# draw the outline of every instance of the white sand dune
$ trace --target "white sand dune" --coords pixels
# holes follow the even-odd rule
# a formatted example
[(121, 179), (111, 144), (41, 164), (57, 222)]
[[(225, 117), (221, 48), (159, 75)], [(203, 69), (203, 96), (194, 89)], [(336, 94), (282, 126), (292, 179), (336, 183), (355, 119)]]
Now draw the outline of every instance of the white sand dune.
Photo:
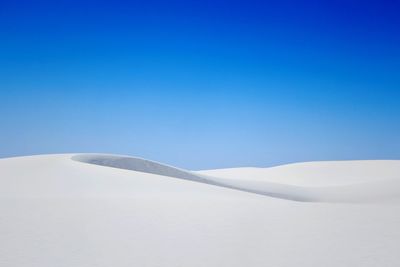
[(330, 202), (357, 201), (375, 198), (386, 198), (398, 195), (397, 187), (400, 187), (400, 180), (396, 179), (400, 171), (400, 164), (396, 161), (358, 161), (336, 162), (316, 162), (284, 165), (272, 168), (239, 168), (192, 172), (145, 159), (115, 155), (84, 154), (72, 156), (72, 159), (81, 162), (160, 175), (194, 181), (274, 197), (297, 201)]
[(298, 163), (269, 168), (236, 168), (193, 172), (143, 159), (124, 156), (99, 154), (61, 154), (0, 159), (0, 266), (218, 266), (398, 266), (400, 237), (400, 161), (359, 161)]

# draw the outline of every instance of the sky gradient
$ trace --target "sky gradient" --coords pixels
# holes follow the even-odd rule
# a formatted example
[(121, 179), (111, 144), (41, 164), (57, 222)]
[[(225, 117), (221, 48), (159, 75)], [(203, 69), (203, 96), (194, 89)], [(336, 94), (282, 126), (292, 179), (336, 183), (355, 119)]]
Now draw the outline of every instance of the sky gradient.
[(239, 1), (144, 1), (127, 3), (122, 1), (1, 1), (0, 10), (0, 157), (48, 153), (99, 152), (138, 156), (189, 169), (200, 169), (241, 166), (266, 166), (301, 161), (363, 159), (400, 159), (400, 3), (396, 1)]

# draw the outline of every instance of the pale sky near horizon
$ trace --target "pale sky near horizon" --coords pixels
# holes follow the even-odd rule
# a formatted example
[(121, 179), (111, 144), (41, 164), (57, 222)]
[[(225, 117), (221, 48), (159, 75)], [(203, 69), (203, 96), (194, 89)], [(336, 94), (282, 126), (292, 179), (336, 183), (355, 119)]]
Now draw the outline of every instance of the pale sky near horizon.
[(266, 166), (301, 161), (363, 159), (400, 159), (400, 34), (399, 3), (383, 1), (378, 3), (347, 1), (331, 3), (276, 1), (174, 1), (124, 2), (88, 1), (3, 1), (0, 6), (0, 157), (49, 153), (96, 152), (133, 155), (189, 169), (202, 169), (241, 166)]

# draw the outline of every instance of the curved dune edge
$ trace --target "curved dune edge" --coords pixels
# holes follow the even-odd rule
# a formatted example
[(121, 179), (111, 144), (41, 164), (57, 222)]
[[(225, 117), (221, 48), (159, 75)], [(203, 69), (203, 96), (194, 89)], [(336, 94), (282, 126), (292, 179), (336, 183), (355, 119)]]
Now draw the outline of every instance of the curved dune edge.
[(71, 157), (72, 160), (80, 162), (98, 165), (106, 167), (110, 167), (141, 172), (177, 178), (194, 181), (205, 182), (203, 178), (199, 175), (194, 174), (189, 171), (170, 166), (153, 161), (135, 157), (124, 156), (103, 154), (78, 154)]
[(149, 160), (135, 157), (104, 154), (79, 154), (71, 157), (72, 160), (84, 163), (97, 165), (105, 167), (110, 167), (159, 175), (209, 184), (210, 185), (223, 187), (266, 196), (296, 201), (313, 201), (310, 197), (301, 192), (301, 190), (294, 186), (266, 182), (267, 186), (260, 190), (257, 185), (243, 184), (239, 181), (199, 174), (194, 173), (190, 171)]
[(400, 196), (400, 179), (393, 179), (345, 185), (336, 186), (314, 187), (301, 186), (263, 181), (241, 180), (217, 177), (200, 174), (153, 161), (135, 157), (103, 154), (78, 154), (71, 157), (71, 159), (78, 162), (97, 165), (105, 167), (110, 167), (153, 174), (191, 181), (199, 182), (215, 186), (219, 186), (251, 193), (288, 200), (304, 202), (362, 202), (372, 200), (390, 198)]

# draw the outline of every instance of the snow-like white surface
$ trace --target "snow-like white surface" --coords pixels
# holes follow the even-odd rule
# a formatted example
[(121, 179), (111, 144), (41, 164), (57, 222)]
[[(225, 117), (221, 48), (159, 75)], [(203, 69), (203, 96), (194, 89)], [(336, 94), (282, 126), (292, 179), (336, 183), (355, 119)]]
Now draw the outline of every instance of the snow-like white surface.
[(400, 259), (398, 251), (400, 242), (400, 161), (361, 161), (300, 163), (268, 168), (241, 168), (191, 172), (144, 159), (110, 155), (88, 154), (62, 154), (0, 159), (0, 266), (21, 267), (86, 266), (292, 266), (398, 266)]
[(400, 163), (396, 160), (365, 160), (361, 161), (331, 161), (309, 162), (290, 164), (267, 168), (237, 168), (210, 170), (197, 172), (197, 173), (220, 177), (225, 177), (231, 179), (260, 180), (302, 186), (315, 186), (319, 187), (345, 185), (392, 179), (398, 179), (400, 171)]

